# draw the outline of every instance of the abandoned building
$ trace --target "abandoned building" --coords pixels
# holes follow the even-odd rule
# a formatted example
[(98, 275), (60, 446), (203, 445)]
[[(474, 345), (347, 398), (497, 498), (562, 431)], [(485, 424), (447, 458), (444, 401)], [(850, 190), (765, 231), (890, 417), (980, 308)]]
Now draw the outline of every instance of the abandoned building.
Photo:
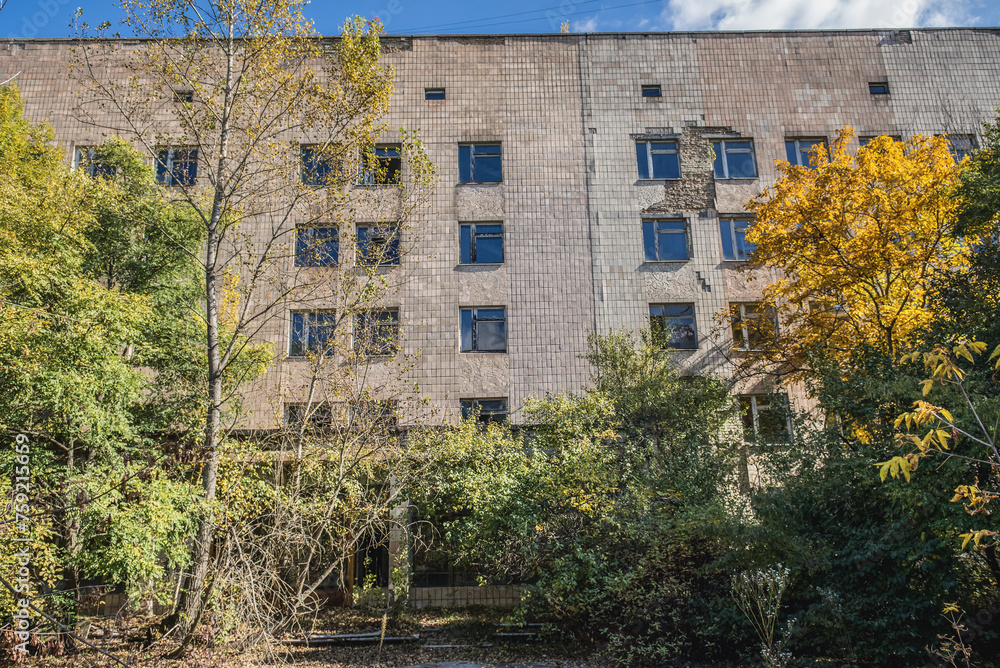
[[(589, 334), (662, 325), (685, 368), (726, 376), (728, 350), (751, 342), (738, 323), (720, 328), (715, 315), (736, 307), (744, 319), (754, 317), (760, 283), (748, 287), (738, 269), (747, 251), (744, 203), (776, 180), (776, 160), (807, 164), (810, 147), (830, 141), (840, 127), (852, 125), (861, 143), (874, 136), (948, 135), (957, 157), (977, 146), (983, 122), (995, 117), (1000, 95), (1000, 29), (933, 29), (384, 37), (385, 61), (395, 67), (395, 92), (377, 158), (398, 162), (399, 126), (418, 131), (440, 178), (429, 205), (412, 280), (382, 318), (407, 355), (420, 353), (407, 376), (446, 418), (477, 406), (484, 416), (517, 420), (524, 398), (585, 388), (590, 374), (584, 354)], [(11, 41), (0, 50), (0, 72), (16, 72), (29, 119), (50, 123), (68, 161), (105, 138), (74, 115), (74, 83), (66, 76), (72, 40)], [(309, 327), (323, 314), (290, 310), (267, 334), (283, 354), (269, 378), (277, 386), (300, 365)], [(428, 602), (465, 582), (455, 573), (425, 576)], [(766, 404), (758, 389), (737, 389), (754, 423)], [(282, 417), (262, 405), (251, 420), (260, 428)], [(194, 171), (198, 162), (178, 153), (168, 157)], [(286, 420), (302, 397), (285, 396)], [(474, 596), (510, 596), (482, 589)], [(178, 170), (161, 172), (161, 179), (177, 178)], [(370, 233), (359, 220), (357, 238)], [(327, 231), (312, 229), (321, 244)]]

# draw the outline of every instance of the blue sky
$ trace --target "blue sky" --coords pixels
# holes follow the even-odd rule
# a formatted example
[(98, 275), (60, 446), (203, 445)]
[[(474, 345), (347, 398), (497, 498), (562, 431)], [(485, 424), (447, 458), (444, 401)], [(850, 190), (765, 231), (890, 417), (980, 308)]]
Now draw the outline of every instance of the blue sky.
[[(389, 34), (548, 32), (558, 32), (561, 21), (568, 20), (573, 32), (812, 28), (899, 28), (933, 26), (1000, 26), (1000, 3), (995, 0), (511, 0), (488, 3), (459, 0), (358, 0), (352, 3), (333, 0), (313, 0), (306, 11), (322, 34), (335, 34), (347, 15), (380, 16)], [(113, 0), (10, 0), (0, 15), (0, 38), (63, 37), (71, 35), (69, 25), (76, 7), (82, 6), (84, 19), (93, 26), (106, 19), (116, 24), (121, 13)]]

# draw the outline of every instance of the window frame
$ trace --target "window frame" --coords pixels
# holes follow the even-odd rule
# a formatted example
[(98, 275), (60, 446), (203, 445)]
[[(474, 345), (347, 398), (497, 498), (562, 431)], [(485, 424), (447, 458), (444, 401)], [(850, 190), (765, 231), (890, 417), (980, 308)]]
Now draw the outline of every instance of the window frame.
[[(682, 178), (679, 142), (679, 137), (645, 137), (635, 140), (638, 180), (643, 181), (676, 181)], [(675, 156), (676, 166), (676, 176), (656, 176), (654, 171), (653, 144), (673, 144), (674, 150), (656, 150), (655, 155), (670, 155)], [(646, 169), (644, 177), (641, 162), (642, 157), (645, 157)], [(640, 156), (640, 146), (643, 146), (642, 152), (645, 156)]]
[(84, 169), (91, 178), (97, 177), (112, 178), (116, 175), (117, 171), (115, 166), (107, 166), (96, 159), (96, 146), (78, 146), (74, 148), (74, 154), (73, 169)]
[[(758, 441), (766, 443), (773, 443), (790, 442), (792, 438), (792, 427), (787, 394), (782, 393), (776, 394), (741, 394), (737, 396), (744, 441)], [(760, 412), (777, 410), (786, 412), (783, 424), (784, 440), (766, 440), (766, 435), (762, 434), (760, 423)], [(748, 400), (749, 413), (744, 413), (744, 400)], [(748, 428), (753, 430), (753, 438), (748, 437)], [(775, 405), (771, 398), (779, 399), (780, 405)], [(766, 399), (766, 405), (760, 406), (760, 399)], [(750, 416), (750, 423), (745, 419)]]
[[(503, 222), (482, 222), (476, 223), (471, 222), (467, 223), (460, 223), (460, 252), (459, 256), (461, 265), (501, 265), (505, 263), (505, 241), (506, 231)], [(500, 262), (480, 262), (477, 258), (477, 242), (479, 238), (488, 239), (500, 239)], [(485, 232), (481, 233), (477, 232), (477, 226), (490, 227), (500, 227), (500, 233)], [(466, 248), (466, 232), (464, 228), (468, 228), (468, 248)]]
[[(975, 151), (980, 149), (978, 139), (975, 134), (967, 133), (965, 134), (948, 134), (944, 135), (948, 143), (950, 152), (956, 163), (960, 163), (965, 157), (971, 157)], [(967, 147), (957, 148), (953, 140), (968, 142)]]
[[(807, 136), (803, 137), (789, 137), (785, 138), (786, 159), (790, 164), (807, 168), (808, 169), (816, 169), (811, 163), (811, 154), (815, 146), (822, 145), (827, 152), (829, 149), (828, 137), (814, 136)], [(797, 162), (803, 159), (802, 146), (803, 142), (809, 142), (809, 147), (806, 153), (806, 163)], [(793, 144), (796, 152), (796, 161), (788, 160), (790, 148), (788, 144)]]
[[(503, 183), (503, 143), (500, 141), (490, 141), (488, 142), (462, 142), (458, 144), (459, 150), (458, 160), (459, 166), (459, 184), (496, 184)], [(477, 180), (476, 175), (476, 155), (486, 158), (497, 158), (499, 161), (499, 179), (495, 181), (485, 181)], [(467, 167), (469, 180), (463, 180), (463, 149), (468, 151), (468, 157), (469, 163)], [(497, 153), (476, 153), (476, 146), (485, 148), (485, 147), (497, 146)]]
[[(719, 217), (720, 239), (722, 243), (722, 257), (725, 262), (745, 262), (756, 247), (745, 240), (746, 233), (753, 224), (752, 216), (724, 215)], [(742, 250), (739, 241), (740, 237), (736, 227), (736, 222), (745, 222), (746, 226), (742, 231)], [(726, 243), (727, 239), (733, 252), (731, 258), (726, 255), (727, 247)], [(743, 257), (739, 257), (742, 251)]]
[(328, 432), (333, 430), (333, 411), (331, 405), (324, 402), (315, 404), (311, 415), (306, 420), (305, 413), (308, 408), (308, 404), (300, 403), (285, 403), (285, 417), (284, 426), (288, 429), (298, 429), (305, 421), (305, 432)]
[[(314, 225), (304, 225), (295, 227), (294, 267), (327, 267), (339, 265), (339, 230), (338, 226)], [(319, 261), (307, 262), (310, 257), (314, 256), (318, 258), (322, 255), (317, 248), (307, 248), (319, 230), (332, 231), (332, 235), (326, 235), (323, 239), (322, 246), (333, 240), (334, 252), (328, 261), (323, 262)]]
[[(762, 343), (759, 339), (761, 333), (759, 328), (749, 328), (746, 323), (751, 320), (758, 320), (766, 316), (771, 320), (775, 338), (779, 331), (776, 311), (771, 306), (765, 306), (764, 302), (730, 302), (731, 335), (733, 340), (733, 349), (740, 352), (759, 352), (765, 349), (761, 347), (751, 347), (752, 345)], [(758, 307), (757, 313), (747, 316), (747, 307)], [(740, 330), (743, 344), (737, 346), (737, 327)]]
[[(461, 353), (506, 353), (508, 349), (508, 343), (507, 310), (506, 306), (486, 306), (470, 307), (460, 307), (460, 345), (459, 349)], [(498, 322), (502, 323), (503, 341), (503, 348), (485, 349), (479, 347), (479, 331), (478, 326), (479, 322), (487, 323)], [(501, 318), (479, 316), (479, 311), (490, 311), (500, 310), (503, 314)], [(470, 328), (468, 337), (469, 347), (465, 347), (466, 339), (465, 330), (466, 318), (465, 313), (469, 313), (468, 319)]]
[[(758, 179), (760, 172), (756, 160), (755, 142), (753, 138), (743, 137), (711, 137), (709, 139), (716, 157), (713, 161), (713, 175), (716, 180), (749, 180)], [(730, 175), (729, 154), (750, 154), (754, 174), (750, 176), (736, 175)], [(748, 143), (750, 147), (746, 149), (738, 148), (728, 148), (727, 143), (731, 144), (742, 143)], [(715, 167), (717, 161), (722, 167), (722, 176)]]
[[(663, 332), (663, 350), (698, 350), (700, 346), (697, 325), (696, 304), (688, 302), (680, 303), (652, 303), (648, 305), (649, 321), (649, 329), (655, 340), (657, 328), (656, 319), (661, 319), (663, 323), (659, 327), (659, 331)], [(668, 345), (673, 338), (672, 333), (677, 327), (686, 325), (681, 320), (690, 320), (693, 344), (682, 346), (672, 346)], [(690, 314), (680, 313), (669, 315), (665, 313), (654, 314), (654, 309), (665, 309), (674, 308), (688, 309)], [(675, 322), (668, 330), (667, 326), (670, 322)]]
[[(424, 87), (424, 100), (438, 101), (447, 99), (446, 96), (446, 88), (442, 87)], [(440, 92), (440, 97), (435, 96)]]
[[(199, 157), (199, 148), (189, 146), (167, 146), (157, 148), (155, 163), (157, 183), (167, 187), (191, 187), (196, 185)], [(188, 173), (185, 179), (178, 179), (174, 172), (177, 165), (188, 165), (187, 169)], [(176, 160), (176, 154), (181, 151), (185, 152), (184, 160)]]
[[(312, 310), (295, 309), (289, 312), (288, 358), (303, 358), (323, 352), (324, 356), (331, 356), (334, 352), (334, 343), (331, 339), (337, 324), (335, 311), (326, 309)], [(322, 327), (328, 330), (322, 341), (323, 348), (313, 343), (313, 327)], [(306, 340), (297, 342), (296, 329), (296, 316), (305, 316), (301, 329)], [(314, 322), (321, 315), (324, 321), (321, 325)]]
[[(380, 225), (376, 223), (358, 223), (355, 229), (355, 261), (358, 266), (365, 267), (392, 267), (401, 265), (400, 238), (399, 226), (395, 225)], [(377, 243), (380, 239), (383, 243), (379, 246), (384, 248), (388, 245), (389, 251), (381, 253), (383, 257), (377, 264), (367, 260), (367, 252), (362, 250), (362, 230), (374, 230), (379, 231), (381, 235), (373, 237)], [(366, 233), (365, 239), (366, 245), (371, 243), (370, 238)]]
[(644, 98), (663, 98), (661, 84), (641, 84), (641, 96)]
[[(368, 150), (362, 150), (359, 156), (358, 176), (356, 186), (363, 187), (396, 186), (402, 183), (402, 144), (389, 144), (376, 144)], [(375, 167), (369, 167), (367, 160), (373, 160), (379, 165)], [(388, 153), (380, 156), (379, 151)], [(390, 155), (389, 152), (395, 152), (395, 155)], [(397, 168), (393, 170), (394, 163)]]
[[(691, 261), (692, 255), (688, 221), (683, 218), (642, 218), (643, 253), (644, 263), (678, 263)], [(684, 243), (685, 257), (663, 259), (661, 249), (661, 235), (679, 235), (683, 235)], [(658, 227), (662, 224), (679, 224), (683, 227), (679, 230), (673, 229), (662, 230)], [(648, 252), (650, 248), (650, 234), (652, 241), (652, 245), (655, 249), (656, 259), (650, 259)]]
[[(354, 328), (353, 344), (355, 353), (362, 354), (367, 357), (390, 357), (397, 354), (400, 349), (400, 331), (399, 308), (382, 308), (380, 309), (373, 309), (355, 314), (353, 322)], [(375, 320), (371, 327), (380, 332), (387, 331), (391, 334), (383, 340), (366, 340), (358, 334), (369, 327), (369, 319)], [(380, 318), (385, 315), (393, 316), (387, 320)]]
[[(890, 90), (888, 81), (876, 81), (874, 82), (869, 82), (868, 85), (870, 95), (877, 96), (886, 96), (890, 94)], [(882, 90), (875, 90), (880, 89)]]
[[(311, 188), (319, 188), (328, 186), (336, 181), (336, 176), (342, 170), (343, 166), (339, 160), (331, 156), (324, 157), (323, 144), (298, 144), (300, 176), (300, 182), (305, 186)], [(327, 146), (326, 151), (330, 151), (333, 147)]]
[[(509, 419), (509, 402), (507, 398), (503, 397), (499, 398), (472, 398), (460, 399), (460, 407), (462, 419), (465, 420), (472, 418), (475, 414), (475, 419), (481, 424), (486, 425), (493, 423), (501, 424)], [(491, 410), (487, 411), (483, 409), (483, 403), (493, 403), (502, 404), (501, 410)], [(498, 420), (497, 416), (502, 416)]]

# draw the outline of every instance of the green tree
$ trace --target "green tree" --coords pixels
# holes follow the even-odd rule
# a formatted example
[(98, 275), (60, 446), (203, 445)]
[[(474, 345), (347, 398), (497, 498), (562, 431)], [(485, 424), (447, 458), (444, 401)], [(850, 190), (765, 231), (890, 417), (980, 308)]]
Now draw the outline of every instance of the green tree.
[[(222, 447), (229, 429), (239, 420), (240, 388), (267, 365), (262, 333), (287, 316), (288, 308), (334, 310), (325, 317), (326, 343), (310, 357), (312, 375), (329, 366), (334, 343), (358, 312), (377, 307), (402, 273), (378, 270), (401, 248), (412, 248), (411, 221), (433, 182), (433, 168), (425, 159), (419, 142), (403, 133), (400, 141), (407, 166), (405, 179), (383, 173), (386, 165), (373, 165), (371, 147), (379, 140), (392, 91), (392, 70), (379, 64), (381, 27), (358, 18), (347, 21), (339, 40), (322, 40), (301, 13), (305, 0), (249, 0), (178, 3), (168, 0), (129, 0), (124, 3), (127, 30), (147, 39), (135, 49), (99, 39), (83, 43), (76, 66), (90, 90), (82, 106), (94, 125), (111, 129), (143, 149), (155, 162), (173, 200), (188, 205), (201, 226), (200, 244), (178, 244), (198, 262), (204, 332), (202, 402), (201, 485), (206, 503), (193, 547), (192, 562), (175, 615), (167, 621), (178, 623), (189, 639), (205, 608), (218, 519), (217, 498)], [(351, 248), (357, 211), (366, 211), (396, 242), (367, 248), (367, 263), (340, 262), (324, 271), (293, 265), (296, 228), (338, 227), (341, 248)], [(362, 162), (374, 180), (392, 183), (396, 188), (353, 191)]]

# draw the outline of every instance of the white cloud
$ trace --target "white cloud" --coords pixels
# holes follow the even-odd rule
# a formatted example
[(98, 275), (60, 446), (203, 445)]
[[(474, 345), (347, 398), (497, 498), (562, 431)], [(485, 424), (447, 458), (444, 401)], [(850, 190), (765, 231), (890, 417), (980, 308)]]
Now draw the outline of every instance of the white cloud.
[(661, 17), (676, 30), (718, 29), (723, 30), (857, 28), (901, 28), (968, 24), (976, 19), (970, 15), (967, 5), (969, 0), (669, 0)]
[(571, 23), (572, 32), (595, 32), (597, 29), (597, 17), (596, 15), (585, 20), (580, 21), (576, 23)]

